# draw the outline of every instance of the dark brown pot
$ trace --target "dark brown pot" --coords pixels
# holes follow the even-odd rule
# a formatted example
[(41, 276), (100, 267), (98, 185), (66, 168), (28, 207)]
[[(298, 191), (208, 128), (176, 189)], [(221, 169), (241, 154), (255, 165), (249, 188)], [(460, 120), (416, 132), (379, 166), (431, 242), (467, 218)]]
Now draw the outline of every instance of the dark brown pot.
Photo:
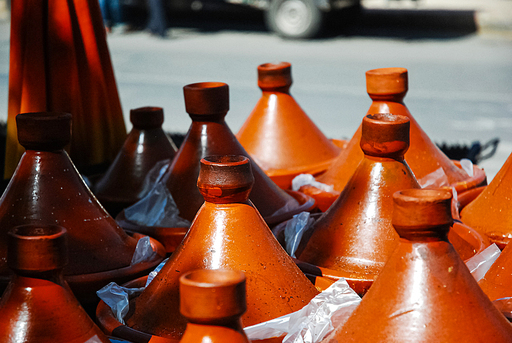
[(446, 237), (452, 222), (450, 203), (452, 195), (450, 191), (442, 190), (422, 190), (416, 189), (398, 192), (394, 195), (395, 207), (393, 217), (393, 224), (400, 237), (400, 243), (389, 259), (378, 278), (347, 322), (341, 328), (337, 328), (324, 342), (507, 342), (512, 342), (512, 326), (494, 306), (480, 288)]
[(34, 342), (41, 343), (110, 343), (108, 339), (87, 315), (76, 299), (64, 280), (62, 271), (67, 262), (67, 253), (66, 230), (58, 226), (25, 225), (17, 227), (9, 231), (8, 242), (9, 246), (8, 263), (14, 274), (0, 302), (0, 341), (4, 343)]
[(222, 343), (226, 342), (235, 343), (250, 343), (243, 330), (240, 318), (246, 310), (246, 303), (245, 276), (243, 272), (228, 270), (196, 270), (180, 276), (180, 312), (189, 322), (180, 343), (196, 343), (201, 342)]
[(149, 171), (154, 167), (157, 162), (168, 159), (172, 161), (176, 153), (176, 146), (163, 130), (162, 125), (164, 121), (163, 109), (159, 107), (142, 107), (130, 111), (130, 119), (133, 126), (123, 146), (105, 174), (94, 186), (94, 193), (100, 202), (113, 218), (123, 209), (130, 206), (141, 199), (145, 192), (144, 185), (144, 180)]
[(498, 245), (502, 250), (508, 244), (512, 238), (512, 205), (511, 201), (512, 187), (512, 153), (506, 161), (500, 170), (493, 179), (491, 183), (471, 202), (463, 208), (460, 215), (463, 222), (473, 227), (482, 234), (487, 236), (490, 240)]
[(84, 183), (67, 154), (63, 149), (69, 142), (71, 131), (71, 115), (62, 113), (21, 113), (17, 118), (18, 138), (26, 150), (15, 172), (0, 201), (0, 281), (5, 285), (10, 277), (5, 259), (7, 255), (7, 231), (13, 227), (26, 224), (43, 225), (54, 224), (66, 227), (68, 231), (69, 249), (69, 263), (64, 269), (64, 275), (80, 301), (98, 301), (95, 293), (97, 284), (115, 280), (120, 281), (136, 277), (148, 272), (162, 260), (163, 256), (157, 254), (141, 268), (142, 264), (130, 265), (137, 241), (122, 230), (102, 207)]
[(304, 173), (316, 175), (326, 170), (341, 150), (325, 136), (302, 109), (290, 94), (289, 89), (292, 83), (291, 70), (291, 64), (287, 62), (267, 63), (258, 66), (258, 85), (262, 91), (262, 96), (236, 136), (239, 141), (246, 150), (271, 179), (281, 188), (286, 189), (291, 188), (291, 182), (295, 176)]
[[(229, 108), (229, 93), (227, 84), (210, 82), (186, 85), (184, 91), (186, 109), (192, 120), (192, 124), (170, 168), (167, 186), (174, 198), (182, 218), (192, 221), (204, 200), (196, 185), (200, 167), (200, 159), (210, 155), (240, 155), (249, 156), (229, 128), (224, 120)], [(252, 162), (252, 168), (255, 180), (254, 187), (249, 197), (269, 225), (291, 218), (293, 215), (312, 208), (314, 204), (310, 199), (305, 203), (300, 204), (296, 199), (285, 192), (275, 185), (256, 164)]]
[(186, 272), (197, 269), (229, 269), (245, 272), (247, 279), (247, 311), (243, 317), (243, 324), (247, 326), (266, 321), (297, 310), (306, 305), (318, 292), (281, 247), (258, 212), (247, 198), (251, 188), (251, 169), (248, 158), (241, 156), (206, 157), (201, 162), (201, 172), (197, 184), (206, 201), (199, 211), (186, 237), (154, 280), (132, 304), (133, 311), (126, 320), (127, 326), (136, 330), (174, 340), (180, 339), (186, 327), (186, 320), (179, 313), (179, 277)]
[[(402, 101), (408, 90), (408, 83), (407, 68), (382, 68), (366, 71), (367, 90), (372, 102), (367, 114), (382, 113), (391, 113), (406, 116), (410, 119), (410, 147), (405, 155), (405, 159), (418, 180), (442, 167), (447, 177), (449, 184), (455, 186), (458, 192), (481, 185), (486, 183), (485, 174), (481, 172), (475, 174), (475, 177), (471, 178), (459, 168), (435, 145), (421, 128)], [(364, 157), (359, 147), (359, 142), (361, 138), (362, 127), (360, 126), (346, 147), (325, 173), (317, 178), (318, 181), (335, 186), (334, 189), (341, 192)]]

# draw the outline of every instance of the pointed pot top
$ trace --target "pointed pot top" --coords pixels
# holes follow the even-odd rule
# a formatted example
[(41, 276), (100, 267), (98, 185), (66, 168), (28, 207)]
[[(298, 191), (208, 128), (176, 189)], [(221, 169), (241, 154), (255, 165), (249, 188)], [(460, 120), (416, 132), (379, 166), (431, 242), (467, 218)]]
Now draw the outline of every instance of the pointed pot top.
[(254, 183), (254, 178), (251, 169), (250, 161), (247, 157), (239, 155), (227, 155), (223, 156), (209, 156), (200, 160), (201, 166), (197, 185), (206, 202), (221, 203), (242, 202), (247, 201), (250, 192)]
[(67, 240), (66, 231), (63, 227), (55, 225), (33, 225), (29, 224), (15, 227), (8, 232), (8, 264), (11, 269), (25, 272), (43, 272), (58, 269), (62, 269), (67, 263)]
[(16, 120), (19, 143), (28, 150), (37, 150), (48, 151), (62, 149), (71, 141), (71, 114), (58, 112), (34, 112), (30, 113), (22, 113), (16, 116)]
[(268, 63), (262, 64), (258, 66), (258, 86), (263, 90), (274, 90), (282, 88), (289, 88), (292, 83), (291, 68), (291, 64), (287, 62), (281, 62), (279, 63)]
[(406, 68), (382, 68), (366, 71), (366, 77), (367, 91), (370, 96), (375, 95), (384, 95), (405, 94), (408, 90), (408, 72)]
[(164, 121), (164, 116), (162, 107), (143, 107), (139, 108), (130, 110), (130, 120), (133, 125), (136, 129), (152, 129), (161, 127)]
[(409, 136), (410, 122), (408, 118), (404, 116), (400, 116), (387, 113), (379, 113), (377, 114), (369, 114), (363, 118), (362, 127), (362, 137), (360, 141), (361, 148), (366, 155), (382, 157), (389, 157), (398, 156), (403, 157), (409, 146)]
[(183, 87), (185, 102), (186, 112), (190, 114), (191, 116), (196, 115), (206, 116), (211, 115), (215, 117), (224, 117), (229, 110), (229, 88), (227, 84), (219, 82), (203, 82), (201, 83), (196, 83), (187, 85)]
[(244, 273), (240, 271), (215, 269), (217, 270), (209, 270), (203, 269), (189, 272), (180, 277), (180, 313), (190, 321), (197, 323), (216, 321), (238, 317), (244, 314), (246, 310), (246, 279)]

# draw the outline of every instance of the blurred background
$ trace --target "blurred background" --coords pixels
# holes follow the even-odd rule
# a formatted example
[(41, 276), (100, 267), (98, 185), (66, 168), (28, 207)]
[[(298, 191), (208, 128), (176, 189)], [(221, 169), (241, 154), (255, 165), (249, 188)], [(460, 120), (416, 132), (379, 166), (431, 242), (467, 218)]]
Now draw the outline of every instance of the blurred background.
[[(493, 156), (480, 161), (490, 181), (512, 151), (512, 0), (361, 0), (340, 0), (330, 3), (326, 0), (240, 0), (165, 0), (167, 27), (164, 37), (152, 34), (145, 29), (149, 14), (148, 3), (143, 0), (121, 0), (124, 22), (112, 26), (107, 38), (127, 127), (131, 129), (128, 110), (143, 106), (160, 106), (164, 108), (165, 118), (164, 129), (169, 132), (185, 133), (191, 122), (184, 109), (182, 86), (190, 83), (205, 81), (223, 81), (230, 86), (231, 109), (226, 120), (236, 134), (262, 93), (257, 86), (257, 66), (262, 63), (284, 61), (292, 63), (293, 83), (291, 93), (309, 116), (326, 135), (332, 138), (350, 138), (357, 128), (371, 103), (366, 91), (365, 70), (384, 67), (406, 67), (409, 71), (409, 91), (404, 101), (412, 114), (434, 142), (451, 146), (471, 147), (476, 141), (483, 145), (495, 138), (501, 140)], [(0, 121), (5, 122), (7, 117), (10, 18), (8, 0), (0, 0)], [(491, 151), (483, 149), (482, 155)]]

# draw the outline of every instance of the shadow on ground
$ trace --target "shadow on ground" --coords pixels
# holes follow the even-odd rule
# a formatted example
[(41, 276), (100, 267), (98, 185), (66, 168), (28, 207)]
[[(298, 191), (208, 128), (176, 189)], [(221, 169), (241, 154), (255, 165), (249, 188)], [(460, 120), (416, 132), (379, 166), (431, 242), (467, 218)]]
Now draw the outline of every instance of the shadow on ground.
[[(357, 11), (331, 13), (328, 17), (323, 33), (318, 39), (330, 39), (338, 37), (382, 37), (409, 40), (434, 39), (452, 39), (472, 34), (477, 31), (474, 11), (444, 10), (419, 10), (409, 9), (405, 10), (387, 9), (362, 9)], [(205, 32), (235, 31), (248, 32), (269, 32), (264, 23), (264, 12), (253, 10), (239, 6), (226, 6), (225, 8), (199, 12), (169, 13), (169, 22), (170, 28), (185, 28)], [(132, 22), (134, 20), (139, 28), (144, 27), (145, 13), (131, 13)]]

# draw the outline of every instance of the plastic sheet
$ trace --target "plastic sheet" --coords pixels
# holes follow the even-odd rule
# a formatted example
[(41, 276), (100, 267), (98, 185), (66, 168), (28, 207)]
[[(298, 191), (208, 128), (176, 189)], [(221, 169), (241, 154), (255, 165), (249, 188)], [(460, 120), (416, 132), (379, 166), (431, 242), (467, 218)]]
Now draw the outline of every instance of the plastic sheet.
[(153, 249), (150, 238), (149, 236), (144, 236), (144, 237), (138, 240), (135, 250), (133, 257), (132, 255), (131, 265), (135, 265), (135, 264), (149, 260), (154, 256), (156, 252)]
[(470, 258), (466, 263), (466, 265), (475, 279), (478, 281), (483, 278), (492, 265), (494, 263), (501, 253), (501, 251), (495, 243), (493, 243), (488, 247), (484, 250)]
[(292, 181), (292, 190), (297, 191), (303, 186), (306, 185), (310, 185), (315, 187), (326, 192), (333, 192), (335, 188), (331, 185), (324, 184), (315, 180), (314, 176), (310, 174), (300, 174), (295, 177)]
[(310, 217), (310, 212), (301, 212), (300, 214), (294, 215), (292, 219), (288, 221), (284, 231), (284, 235), (286, 250), (290, 256), (296, 258), (295, 253), (299, 245), (302, 238), (303, 234), (311, 225), (314, 221), (314, 219)]
[(117, 285), (115, 282), (111, 282), (106, 286), (96, 292), (99, 298), (105, 302), (112, 310), (116, 318), (120, 323), (125, 324), (123, 317), (128, 313), (129, 307), (129, 299), (130, 299), (140, 294), (145, 288), (128, 288)]
[(138, 195), (139, 199), (145, 197), (154, 187), (157, 182), (161, 182), (166, 183), (169, 176), (166, 172), (170, 166), (172, 160), (166, 159), (157, 162), (149, 171), (146, 175), (143, 182), (142, 189)]
[(448, 179), (443, 169), (440, 166), (440, 168), (418, 180), (418, 182), (422, 188), (433, 187), (439, 187), (448, 186), (449, 184)]
[(343, 324), (360, 302), (361, 298), (354, 292), (343, 278), (342, 278), (311, 300), (310, 303), (300, 310), (295, 312), (269, 321), (244, 328), (244, 330), (250, 340), (266, 339), (274, 337), (278, 337), (286, 334), (283, 343), (314, 343), (319, 342), (336, 327)]
[(469, 177), (473, 177), (474, 174), (473, 163), (472, 161), (466, 158), (464, 158), (460, 160), (460, 163), (463, 170), (467, 173)]

